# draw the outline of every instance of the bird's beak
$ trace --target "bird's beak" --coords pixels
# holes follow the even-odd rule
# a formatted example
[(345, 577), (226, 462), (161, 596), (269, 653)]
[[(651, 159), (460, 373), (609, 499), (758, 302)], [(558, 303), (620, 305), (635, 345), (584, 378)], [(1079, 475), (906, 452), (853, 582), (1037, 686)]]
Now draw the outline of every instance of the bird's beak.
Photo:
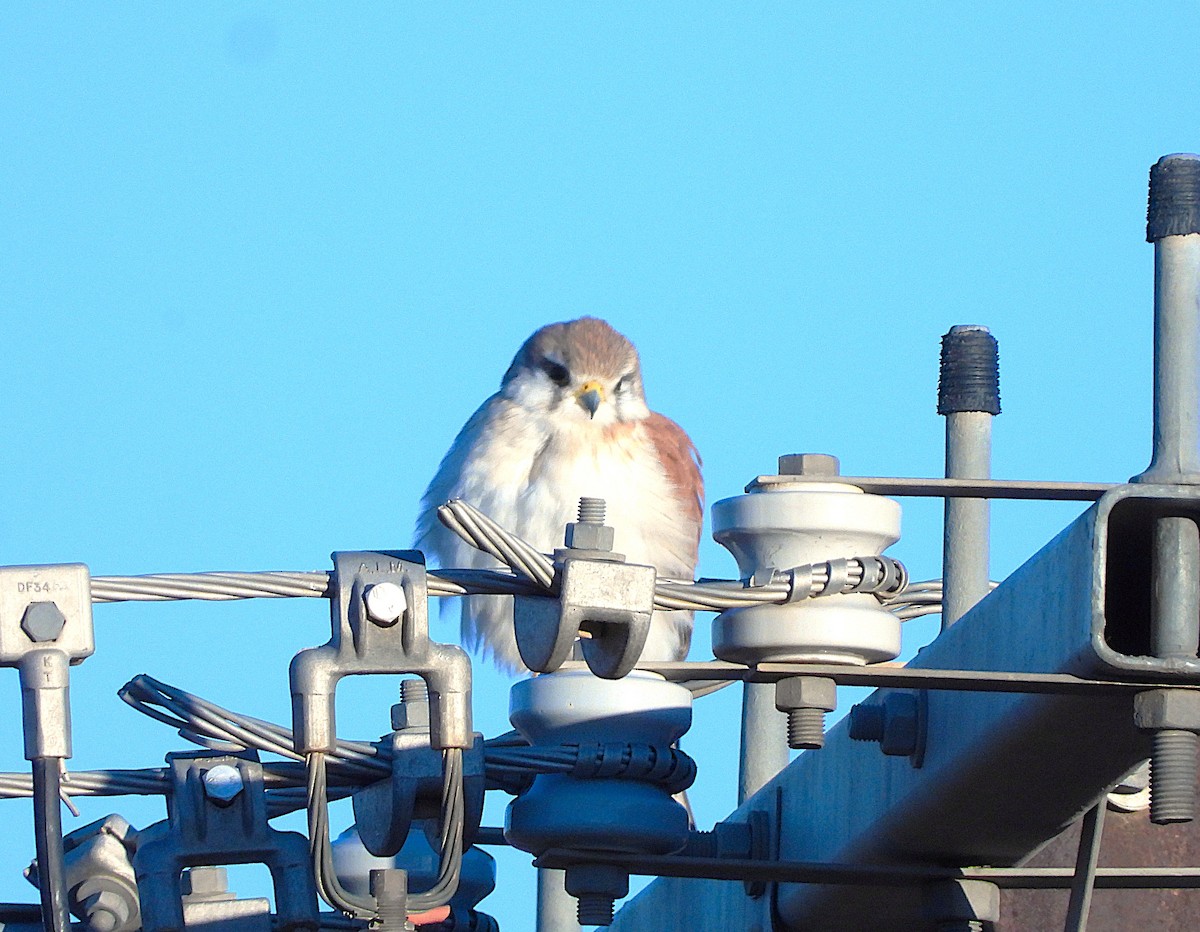
[(576, 393), (577, 400), (588, 412), (590, 418), (594, 418), (596, 412), (605, 397), (603, 386), (598, 381), (592, 380), (583, 384)]

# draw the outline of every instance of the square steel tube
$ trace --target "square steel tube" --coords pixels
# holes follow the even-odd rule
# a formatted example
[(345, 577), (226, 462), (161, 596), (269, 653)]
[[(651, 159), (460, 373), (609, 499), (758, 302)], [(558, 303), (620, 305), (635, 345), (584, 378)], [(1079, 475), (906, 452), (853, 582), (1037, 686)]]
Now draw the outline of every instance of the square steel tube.
[[(743, 822), (753, 810), (767, 810), (777, 830), (779, 857), (803, 861), (943, 867), (1020, 864), (1087, 809), (1114, 783), (1149, 753), (1149, 738), (1133, 725), (1132, 695), (1089, 696), (928, 691), (926, 750), (920, 769), (904, 757), (885, 757), (876, 744), (850, 741), (845, 720), (830, 731), (823, 750), (806, 752), (728, 818)], [(1200, 488), (1132, 484), (1112, 489), (908, 664), (921, 668), (1066, 673), (1193, 685), (1200, 681), (1200, 660), (1162, 660), (1149, 656), (1151, 581), (1150, 558), (1154, 521), (1161, 516), (1200, 517)], [(935, 930), (920, 888), (782, 884), (772, 898), (751, 899), (738, 883), (662, 878), (619, 912), (614, 929), (663, 929), (730, 928), (852, 930)], [(769, 899), (774, 899), (778, 925), (771, 925)], [(867, 701), (879, 701), (887, 691), (878, 689)]]

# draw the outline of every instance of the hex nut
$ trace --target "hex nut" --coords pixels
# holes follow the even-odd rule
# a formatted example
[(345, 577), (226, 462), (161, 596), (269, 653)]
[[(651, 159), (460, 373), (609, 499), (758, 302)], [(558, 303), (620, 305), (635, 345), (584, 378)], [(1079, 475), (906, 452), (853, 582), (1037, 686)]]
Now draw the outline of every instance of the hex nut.
[(20, 625), (32, 642), (44, 642), (56, 640), (62, 632), (66, 622), (65, 617), (54, 601), (39, 601), (30, 603), (26, 609)]
[(1147, 690), (1139, 693), (1134, 697), (1134, 721), (1137, 728), (1146, 730), (1161, 729), (1177, 729), (1200, 732), (1200, 692), (1189, 690), (1167, 688)]
[(778, 460), (778, 475), (824, 476), (835, 477), (840, 474), (840, 464), (837, 457), (827, 454), (803, 453), (780, 456)]
[(202, 780), (205, 793), (208, 798), (218, 805), (225, 806), (229, 805), (243, 789), (244, 785), (240, 771), (235, 767), (228, 764), (219, 764), (203, 772)]
[(777, 710), (785, 712), (796, 709), (809, 708), (830, 712), (836, 709), (836, 683), (832, 678), (813, 676), (795, 676), (780, 680), (776, 684), (775, 702)]
[(385, 626), (392, 625), (402, 617), (407, 608), (407, 600), (402, 588), (395, 583), (385, 581), (368, 587), (364, 595), (364, 603), (369, 617), (372, 621)]
[(572, 522), (567, 525), (565, 537), (565, 545), (570, 548), (577, 549), (611, 551), (613, 547), (615, 538), (614, 528), (608, 525), (577, 522)]
[(111, 890), (102, 890), (86, 897), (81, 904), (89, 928), (95, 932), (114, 932), (125, 925), (130, 917), (130, 905), (123, 896)]
[(228, 887), (227, 868), (219, 866), (195, 866), (183, 872), (181, 879), (181, 890), (184, 895), (196, 897), (211, 897), (221, 895), (228, 895)]
[(395, 704), (391, 707), (390, 719), (393, 730), (416, 730), (428, 733), (430, 729), (430, 710), (428, 702), (419, 702), (408, 701)]

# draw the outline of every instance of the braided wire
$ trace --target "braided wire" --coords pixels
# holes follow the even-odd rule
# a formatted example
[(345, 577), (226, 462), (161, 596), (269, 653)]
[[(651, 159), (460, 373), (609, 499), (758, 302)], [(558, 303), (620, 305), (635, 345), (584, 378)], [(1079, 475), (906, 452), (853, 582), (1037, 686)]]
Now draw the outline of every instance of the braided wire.
[(347, 891), (338, 880), (333, 864), (329, 826), (326, 765), (325, 754), (315, 750), (307, 755), (306, 764), (307, 821), (310, 856), (317, 891), (330, 906), (352, 918), (368, 920), (375, 918), (375, 899), (358, 896)]
[[(902, 564), (887, 557), (865, 556), (828, 561), (778, 572), (765, 583), (715, 580), (694, 581), (659, 578), (656, 587), (655, 607), (660, 610), (719, 611), (750, 605), (783, 603), (800, 599), (850, 593), (873, 593), (902, 618), (938, 611), (930, 602), (909, 603), (903, 599), (907, 575)], [(456, 500), (439, 507), (439, 519), (463, 539), (506, 565), (507, 569), (448, 568), (432, 571), (427, 576), (429, 596), (459, 596), (473, 594), (554, 595), (555, 571), (553, 560), (467, 503)], [(253, 598), (329, 598), (333, 581), (329, 572), (254, 572), (173, 573), (136, 576), (103, 576), (91, 578), (93, 602), (156, 601), (195, 599), (223, 601)]]

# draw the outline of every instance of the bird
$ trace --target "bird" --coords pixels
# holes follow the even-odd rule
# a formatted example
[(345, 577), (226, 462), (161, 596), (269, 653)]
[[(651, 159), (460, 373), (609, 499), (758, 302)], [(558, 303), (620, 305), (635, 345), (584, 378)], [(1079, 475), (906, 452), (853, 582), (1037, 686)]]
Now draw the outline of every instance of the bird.
[[(607, 523), (615, 529), (614, 551), (624, 554), (628, 562), (655, 566), (659, 577), (691, 581), (696, 566), (703, 509), (701, 462), (692, 440), (677, 423), (647, 407), (638, 352), (632, 343), (603, 319), (587, 316), (540, 327), (522, 344), (502, 378), (499, 391), (484, 401), (461, 429), (424, 493), (416, 528), (416, 547), (444, 567), (469, 568), (497, 567), (498, 563), (445, 528), (437, 518), (437, 508), (451, 499), (463, 499), (546, 554), (563, 545), (565, 525), (574, 519), (580, 497), (605, 499)], [(461, 599), (461, 641), (510, 674), (524, 671), (513, 628), (511, 597), (473, 594)], [(689, 611), (654, 611), (642, 660), (682, 661), (690, 646), (693, 618)]]

